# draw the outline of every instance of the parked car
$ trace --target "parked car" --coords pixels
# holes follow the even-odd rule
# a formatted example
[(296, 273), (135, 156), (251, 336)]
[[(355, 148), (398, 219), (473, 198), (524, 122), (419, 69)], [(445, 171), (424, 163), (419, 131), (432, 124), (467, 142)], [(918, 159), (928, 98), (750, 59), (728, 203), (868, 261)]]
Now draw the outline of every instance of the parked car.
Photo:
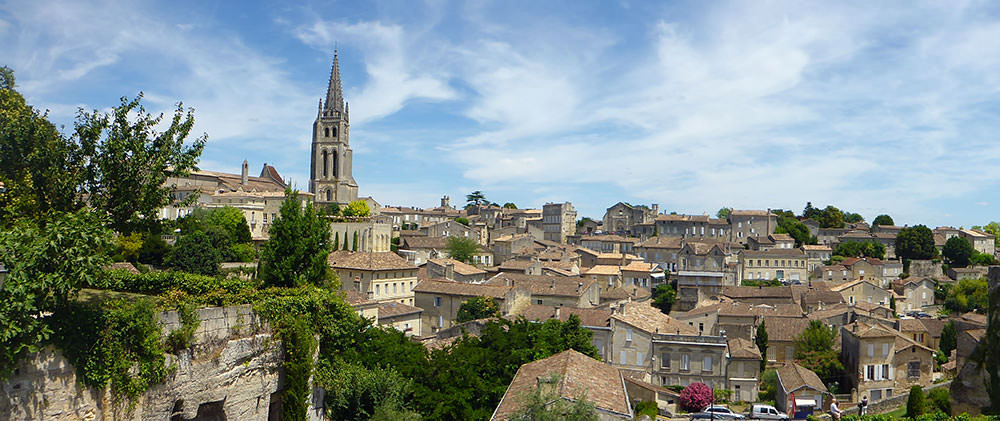
[(731, 420), (745, 420), (746, 418), (743, 414), (737, 413), (726, 407), (718, 405), (710, 405), (700, 412), (691, 415), (691, 420), (704, 420), (708, 419)]
[(779, 411), (771, 405), (759, 404), (753, 404), (750, 409), (746, 417), (753, 420), (788, 420), (789, 416)]

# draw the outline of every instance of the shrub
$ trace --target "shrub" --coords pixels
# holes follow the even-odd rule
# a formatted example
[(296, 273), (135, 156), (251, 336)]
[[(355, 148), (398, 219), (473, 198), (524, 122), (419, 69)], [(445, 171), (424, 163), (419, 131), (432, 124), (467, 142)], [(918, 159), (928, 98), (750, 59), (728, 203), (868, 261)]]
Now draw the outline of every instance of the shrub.
[(929, 391), (927, 396), (928, 404), (928, 410), (939, 411), (944, 414), (951, 415), (951, 406), (949, 389), (942, 387)]
[(704, 383), (696, 382), (686, 387), (681, 393), (679, 398), (682, 408), (690, 412), (700, 411), (712, 403), (713, 390)]
[(635, 408), (635, 417), (638, 418), (642, 415), (648, 415), (650, 418), (655, 420), (658, 414), (658, 405), (656, 401), (640, 401)]
[(925, 407), (925, 397), (922, 388), (918, 385), (912, 386), (907, 400), (906, 409), (906, 418), (915, 418), (924, 413)]

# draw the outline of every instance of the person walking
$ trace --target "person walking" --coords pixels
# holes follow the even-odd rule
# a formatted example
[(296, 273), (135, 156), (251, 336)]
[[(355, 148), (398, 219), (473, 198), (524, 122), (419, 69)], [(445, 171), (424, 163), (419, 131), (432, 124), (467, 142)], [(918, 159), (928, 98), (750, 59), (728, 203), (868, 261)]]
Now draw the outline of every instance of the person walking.
[(859, 402), (859, 415), (864, 417), (867, 413), (868, 403), (868, 397), (864, 396), (861, 402)]
[(839, 408), (835, 396), (832, 400), (830, 408), (830, 412), (834, 421), (840, 421), (842, 412)]

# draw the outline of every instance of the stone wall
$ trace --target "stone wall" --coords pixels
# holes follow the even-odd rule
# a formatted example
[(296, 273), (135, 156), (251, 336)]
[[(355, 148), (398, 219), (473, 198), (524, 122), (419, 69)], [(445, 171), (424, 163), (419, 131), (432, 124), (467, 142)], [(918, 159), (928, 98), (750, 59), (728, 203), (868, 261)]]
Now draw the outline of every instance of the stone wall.
[[(191, 347), (176, 354), (167, 354), (166, 365), (176, 367), (168, 374), (165, 383), (153, 386), (129, 408), (128, 402), (115, 404), (109, 391), (86, 388), (76, 377), (75, 369), (60, 351), (50, 346), (22, 361), (14, 375), (0, 387), (0, 419), (74, 419), (97, 420), (137, 419), (150, 420), (224, 420), (270, 420), (280, 416), (280, 397), (284, 379), (281, 364), (283, 360), (281, 344), (248, 305), (240, 306), (203, 308), (197, 311), (200, 322)], [(177, 312), (172, 311), (159, 314), (165, 336), (181, 326)], [(308, 419), (321, 420), (322, 396), (321, 390), (314, 390)]]
[[(879, 414), (889, 412), (905, 405), (909, 396), (909, 388), (906, 388), (904, 392), (876, 402), (869, 402), (868, 414)], [(940, 388), (949, 388), (952, 382), (949, 381), (936, 384), (923, 388), (925, 395), (932, 390)], [(844, 415), (857, 415), (859, 410), (856, 402), (844, 409)]]
[(944, 276), (940, 262), (936, 262), (929, 260), (911, 260), (909, 266), (909, 276), (916, 278), (924, 277), (939, 278)]

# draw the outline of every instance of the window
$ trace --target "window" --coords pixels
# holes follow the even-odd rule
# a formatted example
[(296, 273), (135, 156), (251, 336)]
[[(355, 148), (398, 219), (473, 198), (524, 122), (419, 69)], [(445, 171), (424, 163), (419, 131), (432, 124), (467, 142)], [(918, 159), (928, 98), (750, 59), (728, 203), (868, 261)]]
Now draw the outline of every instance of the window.
[(619, 364), (627, 364), (627, 352), (625, 351), (620, 351), (620, 355)]
[(704, 331), (704, 324), (700, 322), (698, 328), (700, 333)]
[(920, 377), (920, 369), (921, 365), (920, 361), (912, 361), (907, 364), (907, 373), (908, 377)]
[(439, 315), (438, 318), (438, 326), (439, 328), (443, 328), (443, 315)]
[(889, 354), (889, 344), (885, 343), (883, 344), (882, 345), (882, 355), (884, 356), (888, 356)]
[(867, 365), (866, 367), (866, 371), (865, 380), (873, 380), (875, 377), (875, 366), (873, 365)]
[(868, 355), (869, 357), (873, 357), (874, 355), (874, 344), (868, 344)]
[(376, 285), (376, 289), (375, 294), (376, 296), (380, 295), (381, 291), (380, 290), (380, 285)]
[(636, 364), (638, 365), (642, 365), (644, 356), (642, 352), (637, 352), (636, 355)]
[(661, 368), (668, 370), (669, 370), (670, 366), (670, 354), (668, 353), (663, 353), (661, 356)]
[(689, 355), (687, 354), (682, 354), (681, 359), (681, 365), (680, 369), (685, 371), (689, 370)]
[(703, 371), (712, 371), (712, 363), (713, 365), (712, 356), (710, 355), (704, 357), (703, 366)]
[(436, 307), (440, 307), (441, 305), (441, 297), (434, 297), (434, 306)]
[(627, 329), (626, 332), (626, 339), (624, 339), (628, 342), (631, 342), (632, 340), (633, 330), (631, 329)]
[(882, 377), (880, 378), (887, 380), (892, 378), (891, 373), (890, 366), (887, 364), (883, 364), (881, 369)]
[(536, 304), (541, 305), (542, 305), (542, 301), (543, 300), (539, 299), (537, 301), (536, 299)]

